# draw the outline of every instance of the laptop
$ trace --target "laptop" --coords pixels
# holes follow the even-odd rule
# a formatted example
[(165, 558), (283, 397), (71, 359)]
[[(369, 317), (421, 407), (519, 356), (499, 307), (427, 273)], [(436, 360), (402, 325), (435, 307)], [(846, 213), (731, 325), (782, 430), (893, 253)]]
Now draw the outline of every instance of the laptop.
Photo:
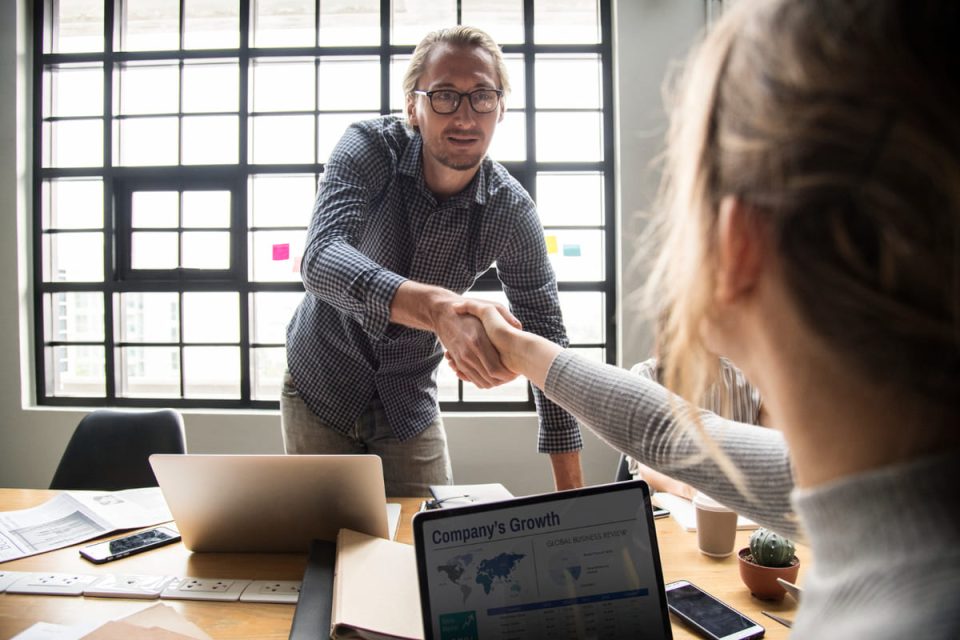
[(672, 635), (648, 487), (644, 481), (629, 481), (495, 502), (419, 512), (412, 521), (424, 632), (426, 640), (452, 638), (492, 640), (511, 638), (538, 638), (671, 639)]
[(149, 460), (186, 548), (195, 552), (308, 552), (312, 539), (334, 541), (340, 528), (346, 527), (386, 539), (389, 535), (382, 465), (379, 457), (374, 455), (241, 455), (153, 454)]

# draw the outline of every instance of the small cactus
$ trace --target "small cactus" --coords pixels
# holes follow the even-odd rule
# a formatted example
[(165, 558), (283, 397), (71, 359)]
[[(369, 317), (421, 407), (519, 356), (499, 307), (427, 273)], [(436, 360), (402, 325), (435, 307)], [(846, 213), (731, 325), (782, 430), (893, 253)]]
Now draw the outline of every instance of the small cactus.
[(764, 528), (759, 528), (750, 536), (749, 545), (751, 554), (756, 564), (767, 567), (785, 567), (790, 565), (795, 553), (795, 546), (792, 541)]

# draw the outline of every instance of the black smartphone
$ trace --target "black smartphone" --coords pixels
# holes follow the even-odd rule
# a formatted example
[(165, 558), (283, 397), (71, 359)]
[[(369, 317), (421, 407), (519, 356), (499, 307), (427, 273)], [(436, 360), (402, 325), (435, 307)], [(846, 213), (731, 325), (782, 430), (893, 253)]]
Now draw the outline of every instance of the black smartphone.
[(652, 512), (654, 518), (660, 518), (668, 516), (671, 512), (669, 510), (662, 507), (656, 505), (652, 505)]
[(764, 637), (765, 628), (688, 581), (681, 580), (665, 585), (666, 596), (669, 610), (691, 626), (703, 636), (712, 640), (746, 640)]
[(158, 527), (132, 534), (111, 540), (86, 546), (79, 550), (80, 555), (91, 562), (98, 564), (104, 563), (137, 553), (179, 541), (181, 537), (177, 531), (166, 527)]

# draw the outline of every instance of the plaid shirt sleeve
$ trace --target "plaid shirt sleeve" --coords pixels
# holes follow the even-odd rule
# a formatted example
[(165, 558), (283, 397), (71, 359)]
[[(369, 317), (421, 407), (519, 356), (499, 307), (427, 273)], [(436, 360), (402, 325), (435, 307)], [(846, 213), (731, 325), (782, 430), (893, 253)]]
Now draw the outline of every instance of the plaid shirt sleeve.
[[(497, 271), (512, 312), (521, 322), (524, 329), (565, 347), (569, 344), (561, 313), (554, 270), (548, 259), (542, 226), (531, 200), (525, 197), (520, 208), (522, 213), (511, 230), (512, 238), (505, 253), (497, 259)], [(542, 453), (558, 453), (582, 450), (582, 437), (578, 423), (574, 417), (547, 398), (540, 389), (532, 386), (539, 419), (538, 451)]]
[(376, 144), (361, 127), (351, 126), (343, 136), (325, 167), (318, 191), (301, 266), (301, 274), (305, 289), (357, 321), (372, 338), (381, 338), (389, 324), (390, 304), (398, 287), (407, 279), (384, 268), (355, 248), (371, 198), (383, 188), (391, 170), (386, 149), (378, 149)]

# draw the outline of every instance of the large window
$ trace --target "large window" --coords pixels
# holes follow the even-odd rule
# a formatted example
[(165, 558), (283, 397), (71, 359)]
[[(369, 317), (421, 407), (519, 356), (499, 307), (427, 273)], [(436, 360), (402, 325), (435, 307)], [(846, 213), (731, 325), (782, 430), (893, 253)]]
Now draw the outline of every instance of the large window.
[[(42, 404), (275, 408), (285, 365), (284, 327), (303, 294), (299, 267), (316, 186), (330, 151), (349, 122), (402, 111), (401, 78), (415, 44), (429, 30), (459, 23), (483, 27), (503, 46), (514, 89), (489, 154), (512, 172), (536, 199), (572, 345), (598, 360), (614, 361), (613, 117), (610, 0), (95, 0), (37, 0), (35, 17), (34, 202), (37, 397)], [(443, 409), (519, 410), (533, 408), (528, 386), (522, 379), (490, 391), (463, 384), (443, 365), (438, 378)], [(491, 269), (469, 295), (502, 300), (499, 284)]]

